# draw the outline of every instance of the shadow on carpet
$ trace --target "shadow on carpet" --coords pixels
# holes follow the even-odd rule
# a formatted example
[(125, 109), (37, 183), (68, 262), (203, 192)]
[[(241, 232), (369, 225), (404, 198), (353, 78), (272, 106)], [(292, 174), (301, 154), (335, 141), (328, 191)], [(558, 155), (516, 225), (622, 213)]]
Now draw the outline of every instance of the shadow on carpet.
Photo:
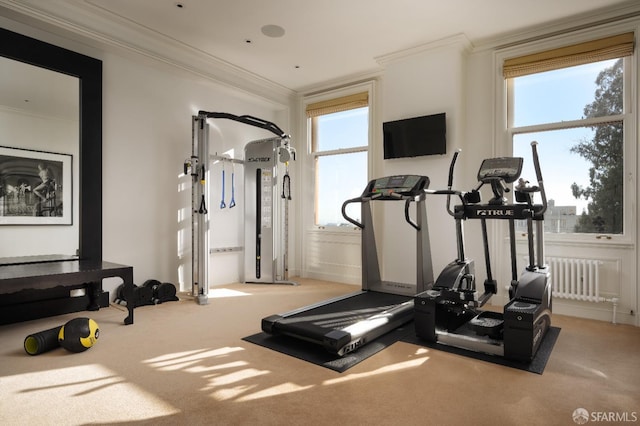
[(548, 330), (541, 343), (536, 354), (530, 363), (521, 362), (505, 359), (499, 356), (492, 355), (481, 353), (437, 343), (428, 342), (416, 336), (412, 322), (407, 327), (408, 331), (403, 338), (399, 339), (403, 342), (417, 345), (472, 358), (538, 374), (542, 374), (545, 368), (560, 333), (560, 328), (552, 327)]
[(283, 335), (272, 335), (262, 332), (243, 338), (242, 340), (318, 365), (341, 373), (379, 352), (392, 344), (408, 337), (408, 333), (415, 334), (413, 325), (411, 323), (396, 329), (372, 341), (353, 352), (349, 353), (342, 357), (332, 354), (327, 351), (320, 345)]

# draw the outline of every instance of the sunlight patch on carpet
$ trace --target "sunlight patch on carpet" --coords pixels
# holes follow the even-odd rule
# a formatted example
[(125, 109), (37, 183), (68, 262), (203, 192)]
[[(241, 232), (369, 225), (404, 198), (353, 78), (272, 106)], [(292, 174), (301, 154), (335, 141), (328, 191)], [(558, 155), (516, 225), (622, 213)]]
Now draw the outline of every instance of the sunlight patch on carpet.
[(232, 400), (239, 397), (243, 394), (248, 392), (258, 386), (256, 385), (243, 385), (227, 388), (221, 389), (213, 392), (212, 397), (219, 401), (223, 401)]
[[(2, 378), (0, 389), (0, 405), (4, 424), (25, 424), (25, 413), (30, 413), (30, 424), (68, 424), (69, 419), (73, 419), (76, 424), (89, 424), (108, 420), (114, 423), (147, 420), (179, 413), (178, 409), (128, 381), (111, 370), (101, 365), (94, 364), (67, 368), (14, 375)], [(96, 404), (95, 401), (105, 401), (105, 404)], [(126, 407), (135, 407), (135, 410), (127, 410)]]
[(245, 349), (238, 347), (224, 347), (226, 348), (212, 349), (205, 349), (194, 351), (183, 352), (166, 354), (144, 361), (144, 363), (148, 364), (153, 368), (163, 371), (173, 371), (185, 369), (194, 364), (203, 360), (224, 357), (234, 352), (242, 351)]
[(280, 396), (284, 394), (302, 391), (312, 388), (315, 385), (301, 386), (290, 382), (288, 383), (284, 383), (280, 385), (275, 386), (238, 398), (237, 402), (243, 402), (276, 396)]
[[(213, 365), (208, 367), (200, 366), (195, 366), (184, 370), (189, 373), (200, 374), (200, 373), (217, 372), (224, 369), (239, 368), (247, 366), (249, 364), (245, 361), (234, 361), (229, 363)], [(206, 375), (203, 377), (207, 377)]]
[(223, 288), (217, 288), (215, 289), (210, 289), (208, 293), (209, 298), (222, 298), (231, 297), (248, 296), (251, 294), (235, 290)]
[(253, 368), (247, 368), (242, 370), (236, 371), (231, 373), (218, 376), (210, 379), (209, 384), (202, 390), (208, 390), (248, 380), (260, 376), (265, 375), (271, 373), (268, 371), (255, 369)]

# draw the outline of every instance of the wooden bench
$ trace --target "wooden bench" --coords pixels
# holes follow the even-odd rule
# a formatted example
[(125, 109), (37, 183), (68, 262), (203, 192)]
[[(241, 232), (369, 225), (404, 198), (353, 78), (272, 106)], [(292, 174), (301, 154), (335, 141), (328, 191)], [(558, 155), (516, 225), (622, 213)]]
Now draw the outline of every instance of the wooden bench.
[[(92, 283), (101, 283), (103, 278), (120, 277), (124, 283), (124, 296), (126, 301), (134, 301), (133, 267), (104, 261), (76, 260), (52, 261), (26, 263), (4, 262), (0, 267), (0, 294), (11, 294), (26, 290), (44, 290), (59, 287), (69, 287)], [(133, 314), (134, 303), (127, 303), (128, 315), (124, 321), (124, 325), (133, 324), (134, 318)], [(88, 310), (98, 310), (99, 306), (94, 293), (94, 299), (90, 297), (91, 303)], [(101, 285), (98, 285), (98, 291), (101, 291)]]

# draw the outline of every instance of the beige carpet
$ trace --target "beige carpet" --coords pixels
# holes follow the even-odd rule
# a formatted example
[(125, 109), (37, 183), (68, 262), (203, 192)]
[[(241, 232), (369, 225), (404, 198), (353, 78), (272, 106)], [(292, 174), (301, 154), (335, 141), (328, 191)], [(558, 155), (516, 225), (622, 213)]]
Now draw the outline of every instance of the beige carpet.
[[(119, 306), (0, 327), (0, 425), (84, 425), (88, 424), (273, 425), (573, 425), (573, 411), (584, 407), (593, 421), (614, 414), (618, 420), (640, 418), (640, 328), (554, 315), (553, 325), (563, 328), (544, 373), (540, 375), (399, 342), (341, 374), (240, 340), (244, 337), (260, 331), (260, 318), (357, 290), (352, 286), (301, 279), (300, 287), (236, 284), (212, 290), (209, 305), (198, 305), (190, 299), (137, 308), (133, 326), (121, 325), (126, 313)], [(28, 334), (51, 328), (77, 316), (88, 316), (99, 322), (101, 333), (97, 346), (77, 355), (60, 348), (35, 357), (25, 354), (22, 341)]]

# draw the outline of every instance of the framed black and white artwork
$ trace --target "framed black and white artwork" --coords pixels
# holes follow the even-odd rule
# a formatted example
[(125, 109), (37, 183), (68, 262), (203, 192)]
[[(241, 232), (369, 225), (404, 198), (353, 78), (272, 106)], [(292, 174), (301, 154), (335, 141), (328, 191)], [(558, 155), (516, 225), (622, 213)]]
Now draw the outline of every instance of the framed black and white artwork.
[(0, 146), (0, 225), (69, 225), (73, 224), (72, 211), (72, 155)]

